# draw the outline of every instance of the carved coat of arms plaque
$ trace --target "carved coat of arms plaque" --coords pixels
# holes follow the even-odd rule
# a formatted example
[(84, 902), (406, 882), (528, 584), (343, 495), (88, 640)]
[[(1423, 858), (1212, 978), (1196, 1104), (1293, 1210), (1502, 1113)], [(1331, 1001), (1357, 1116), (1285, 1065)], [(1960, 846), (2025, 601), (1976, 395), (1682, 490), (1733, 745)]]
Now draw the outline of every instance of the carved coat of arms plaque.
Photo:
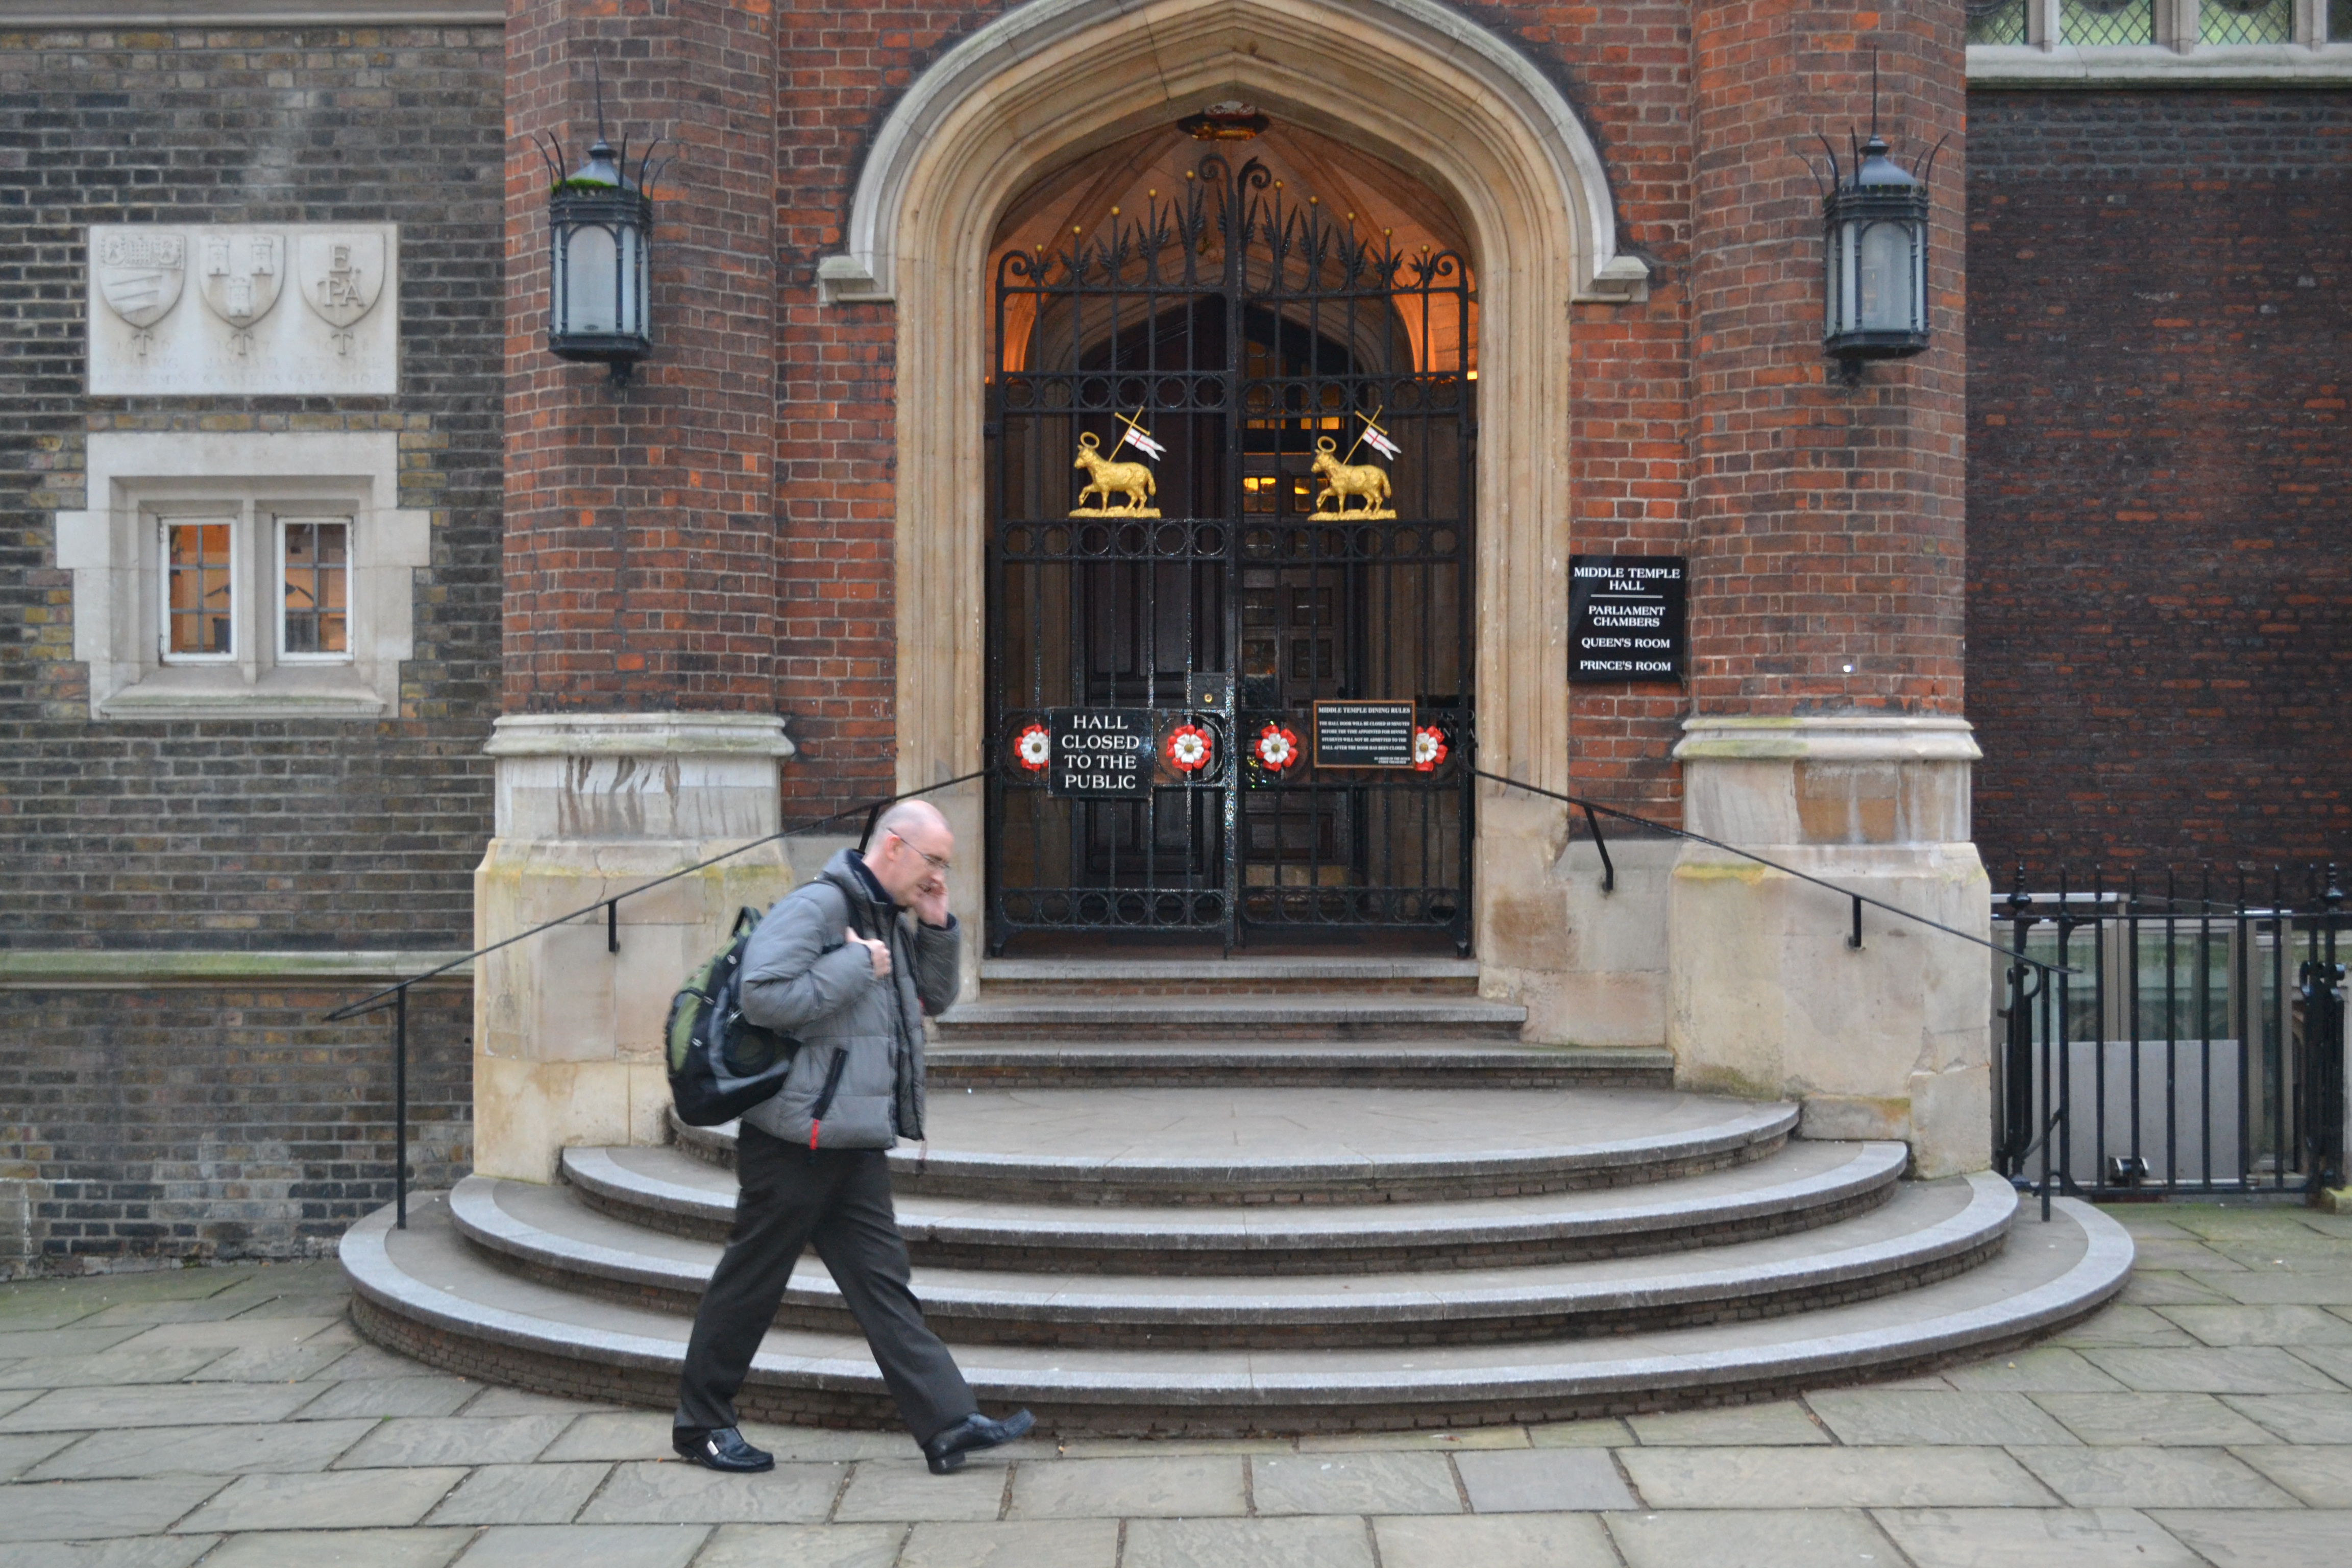
[(167, 315), (183, 295), (186, 238), (177, 232), (162, 231), (148, 233), (113, 233), (101, 237), (94, 258), (100, 296), (121, 321), (142, 332)]
[(200, 287), (204, 299), (214, 313), (241, 334), (268, 312), (278, 298), (284, 275), (283, 242), (279, 236), (265, 234), (212, 234), (200, 237)]
[(362, 233), (304, 234), (299, 241), (298, 277), (303, 298), (311, 310), (332, 328), (339, 353), (350, 353), (350, 330), (375, 306), (385, 279), (385, 245), (382, 234)]

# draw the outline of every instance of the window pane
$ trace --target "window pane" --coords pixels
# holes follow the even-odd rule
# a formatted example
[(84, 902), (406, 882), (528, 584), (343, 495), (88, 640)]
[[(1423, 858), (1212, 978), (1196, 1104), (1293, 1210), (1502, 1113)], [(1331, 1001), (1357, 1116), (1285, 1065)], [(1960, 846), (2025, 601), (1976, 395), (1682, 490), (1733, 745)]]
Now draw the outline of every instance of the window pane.
[(2200, 0), (2200, 29), (2201, 41), (2210, 44), (2273, 44), (2293, 42), (2293, 19), (2292, 0)]
[(233, 654), (234, 604), (230, 569), (231, 524), (226, 521), (166, 522), (166, 654), (189, 657), (226, 656)]
[(1864, 230), (1859, 255), (1858, 291), (1862, 328), (1866, 331), (1908, 331), (1912, 325), (1910, 238), (1906, 226), (1878, 222)]
[(568, 296), (562, 330), (576, 333), (611, 333), (617, 330), (620, 282), (616, 241), (613, 231), (597, 226), (571, 230), (565, 275)]
[(1999, 45), (2023, 45), (2029, 41), (2026, 0), (1969, 0), (1967, 42), (1972, 44)]
[(2331, 0), (2327, 8), (2326, 38), (2332, 41), (2352, 42), (2352, 0)]
[(340, 521), (288, 521), (282, 522), (283, 652), (289, 655), (335, 655), (348, 652), (348, 522)]
[(2061, 28), (2063, 39), (2067, 43), (2088, 46), (2143, 45), (2156, 42), (2153, 0), (2063, 0)]

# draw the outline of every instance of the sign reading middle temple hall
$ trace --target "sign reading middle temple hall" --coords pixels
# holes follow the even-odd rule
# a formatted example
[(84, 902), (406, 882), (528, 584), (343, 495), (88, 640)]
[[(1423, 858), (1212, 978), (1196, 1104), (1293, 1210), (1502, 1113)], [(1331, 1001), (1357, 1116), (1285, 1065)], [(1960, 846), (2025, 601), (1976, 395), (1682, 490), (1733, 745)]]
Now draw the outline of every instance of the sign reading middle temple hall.
[(1641, 555), (1575, 555), (1570, 557), (1570, 679), (1575, 680), (1679, 680), (1686, 665), (1686, 558), (1679, 556)]

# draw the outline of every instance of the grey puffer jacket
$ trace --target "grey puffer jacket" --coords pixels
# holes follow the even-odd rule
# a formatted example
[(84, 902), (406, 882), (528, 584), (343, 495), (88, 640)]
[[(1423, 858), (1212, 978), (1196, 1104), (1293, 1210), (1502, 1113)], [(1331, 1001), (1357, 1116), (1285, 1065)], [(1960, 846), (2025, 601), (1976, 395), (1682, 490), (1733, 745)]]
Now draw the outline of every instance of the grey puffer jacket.
[[(741, 993), (743, 1014), (754, 1023), (791, 1035), (802, 1045), (780, 1092), (744, 1113), (743, 1121), (784, 1141), (809, 1145), (814, 1114), (839, 1060), (839, 1078), (815, 1129), (816, 1147), (887, 1150), (900, 1137), (923, 1138), (924, 1095), (923, 1010), (944, 1011), (957, 994), (960, 960), (956, 923), (934, 929), (873, 895), (853, 850), (843, 850), (814, 879), (779, 900), (761, 921), (746, 951)], [(852, 926), (863, 937), (887, 939), (893, 960), (890, 977), (877, 978), (867, 949), (847, 940)]]

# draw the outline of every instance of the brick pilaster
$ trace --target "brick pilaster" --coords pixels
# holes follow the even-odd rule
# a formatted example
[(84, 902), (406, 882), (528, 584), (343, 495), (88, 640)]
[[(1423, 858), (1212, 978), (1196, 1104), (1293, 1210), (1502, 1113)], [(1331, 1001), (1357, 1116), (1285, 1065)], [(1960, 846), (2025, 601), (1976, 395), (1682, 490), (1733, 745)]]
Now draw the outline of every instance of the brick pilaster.
[[(508, 287), (504, 702), (506, 711), (700, 710), (774, 710), (777, 46), (772, 8), (718, 0), (612, 0), (563, 5), (515, 0), (508, 31), (507, 283)], [(656, 349), (628, 389), (608, 388), (602, 367), (569, 364), (548, 354), (547, 174), (530, 140), (535, 131), (559, 133), (574, 165), (595, 132), (594, 72), (601, 68), (607, 125), (636, 145), (657, 134), (674, 161), (657, 185), (651, 300)]]
[[(1853, 709), (1955, 716), (1961, 710), (1963, 611), (1963, 9), (1957, 0), (1936, 0), (1901, 11), (1793, 6), (1776, 0), (1715, 0), (1696, 8), (1696, 140), (1694, 176), (1693, 698), (1700, 713), (1784, 714)], [(1837, 384), (1821, 351), (1822, 253), (1819, 193), (1805, 163), (1824, 132), (1843, 148), (1848, 124), (1868, 130), (1873, 50), (1879, 65), (1879, 121), (1906, 162), (1951, 133), (1935, 171), (1930, 279), (1934, 346), (1916, 359), (1871, 366), (1858, 388)]]

